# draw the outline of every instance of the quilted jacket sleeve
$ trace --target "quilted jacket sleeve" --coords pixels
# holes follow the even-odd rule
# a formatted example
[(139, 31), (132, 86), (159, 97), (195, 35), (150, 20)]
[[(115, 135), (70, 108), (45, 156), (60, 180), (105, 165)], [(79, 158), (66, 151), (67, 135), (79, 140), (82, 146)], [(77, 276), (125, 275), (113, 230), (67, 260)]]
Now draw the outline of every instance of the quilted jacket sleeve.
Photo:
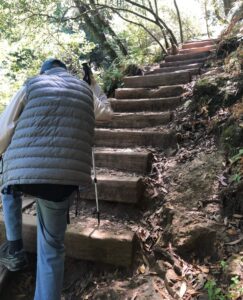
[(10, 144), (18, 119), (24, 107), (24, 102), (26, 94), (26, 87), (24, 86), (19, 89), (19, 90), (12, 98), (8, 106), (7, 107), (0, 116), (0, 155), (2, 155)]

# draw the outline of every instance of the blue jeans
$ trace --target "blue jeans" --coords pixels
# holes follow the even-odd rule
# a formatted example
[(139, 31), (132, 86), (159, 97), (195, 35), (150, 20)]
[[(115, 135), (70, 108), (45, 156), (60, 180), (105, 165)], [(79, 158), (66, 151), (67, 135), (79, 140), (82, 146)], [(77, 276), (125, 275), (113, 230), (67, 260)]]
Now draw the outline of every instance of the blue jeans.
[[(64, 257), (65, 253), (64, 248), (64, 237), (67, 224), (67, 214), (69, 202), (69, 198), (61, 202), (54, 202), (41, 199), (36, 199), (37, 209), (37, 263), (36, 286), (34, 300), (60, 300), (63, 282), (64, 268)], [(21, 209), (22, 205), (22, 201), (20, 195), (2, 195), (3, 211), (6, 230), (6, 234), (8, 241), (22, 239), (22, 213)]]

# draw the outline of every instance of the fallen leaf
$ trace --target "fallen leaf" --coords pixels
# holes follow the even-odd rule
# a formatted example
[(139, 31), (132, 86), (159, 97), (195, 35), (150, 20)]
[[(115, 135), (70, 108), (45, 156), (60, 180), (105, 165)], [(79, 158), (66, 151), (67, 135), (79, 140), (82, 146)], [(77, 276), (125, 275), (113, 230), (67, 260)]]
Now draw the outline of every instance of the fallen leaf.
[(176, 273), (175, 273), (173, 269), (169, 269), (166, 273), (167, 278), (168, 282), (175, 282), (179, 280), (179, 278)]
[(154, 188), (154, 191), (152, 197), (151, 195), (151, 199), (152, 199), (156, 198), (159, 194), (156, 188)]
[(233, 214), (233, 217), (238, 219), (242, 219), (243, 217), (243, 215), (239, 214)]
[(221, 175), (222, 176), (217, 176), (219, 181), (221, 185), (225, 186), (229, 185), (225, 182), (226, 178), (225, 176)]
[(142, 265), (138, 268), (138, 270), (140, 274), (144, 274), (146, 270), (146, 268), (144, 264)]
[(149, 231), (148, 231), (143, 228), (141, 228), (138, 233), (142, 241), (145, 242), (148, 238), (150, 234)]
[(187, 290), (187, 285), (185, 281), (183, 281), (181, 285), (180, 290), (178, 294), (181, 299), (185, 294)]
[(199, 268), (202, 272), (207, 274), (208, 272), (209, 274), (209, 268), (205, 266), (198, 266)]
[(207, 280), (207, 277), (203, 274), (199, 274), (197, 278), (197, 282), (195, 286), (194, 287), (198, 290), (202, 289), (204, 286)]
[(161, 187), (161, 190), (165, 193), (167, 194), (168, 192), (165, 188)]
[(230, 227), (227, 231), (228, 235), (233, 236), (237, 235), (238, 234), (236, 230), (237, 229), (231, 228)]
[(138, 292), (134, 292), (136, 293), (132, 296), (131, 300), (135, 300), (137, 298), (138, 294)]

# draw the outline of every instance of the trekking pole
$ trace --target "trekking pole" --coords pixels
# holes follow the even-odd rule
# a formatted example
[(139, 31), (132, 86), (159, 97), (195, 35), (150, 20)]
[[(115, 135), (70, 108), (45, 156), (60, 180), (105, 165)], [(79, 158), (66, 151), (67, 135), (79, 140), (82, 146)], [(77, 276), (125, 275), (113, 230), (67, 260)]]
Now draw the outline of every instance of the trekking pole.
[(95, 150), (93, 146), (92, 151), (92, 161), (93, 165), (94, 181), (95, 191), (96, 207), (97, 213), (98, 223), (98, 227), (100, 224), (100, 213), (99, 208), (98, 195), (97, 184), (96, 169), (95, 163), (94, 150)]

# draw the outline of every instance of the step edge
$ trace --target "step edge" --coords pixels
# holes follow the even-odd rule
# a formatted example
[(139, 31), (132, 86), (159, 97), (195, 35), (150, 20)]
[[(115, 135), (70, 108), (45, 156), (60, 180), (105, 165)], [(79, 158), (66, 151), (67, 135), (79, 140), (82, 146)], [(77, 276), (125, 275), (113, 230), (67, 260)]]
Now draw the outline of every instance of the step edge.
[[(82, 259), (87, 260), (98, 261), (115, 265), (127, 267), (131, 266), (134, 254), (134, 247), (135, 241), (137, 237), (135, 232), (126, 230), (125, 229), (123, 234), (112, 233), (107, 239), (104, 239), (104, 236), (108, 234), (108, 231), (100, 231), (96, 228), (82, 229), (76, 229), (71, 227), (66, 230), (65, 236), (65, 240), (66, 256), (67, 256), (82, 260)], [(73, 238), (73, 236), (87, 240), (89, 245), (93, 242), (98, 241), (98, 243), (103, 243), (100, 248), (104, 248), (109, 254), (110, 248), (106, 245), (108, 241), (115, 241), (118, 247), (123, 243), (130, 244), (130, 252), (125, 260), (120, 259), (112, 259), (112, 255), (103, 256), (102, 260), (97, 260), (95, 256), (90, 255), (86, 255), (86, 257), (79, 257), (73, 255), (72, 247), (69, 246), (70, 241), (68, 240)], [(23, 214), (23, 232), (27, 231), (28, 234), (31, 231), (31, 239), (27, 239), (26, 232), (23, 236), (24, 244), (27, 245), (26, 250), (32, 252), (36, 253), (36, 232), (37, 228), (36, 221), (36, 217), (31, 215)], [(5, 231), (4, 223), (2, 214), (0, 212), (0, 233)], [(76, 243), (76, 247), (81, 246), (81, 243)], [(121, 249), (121, 254), (124, 254), (123, 249)], [(119, 249), (119, 247), (116, 248)]]

